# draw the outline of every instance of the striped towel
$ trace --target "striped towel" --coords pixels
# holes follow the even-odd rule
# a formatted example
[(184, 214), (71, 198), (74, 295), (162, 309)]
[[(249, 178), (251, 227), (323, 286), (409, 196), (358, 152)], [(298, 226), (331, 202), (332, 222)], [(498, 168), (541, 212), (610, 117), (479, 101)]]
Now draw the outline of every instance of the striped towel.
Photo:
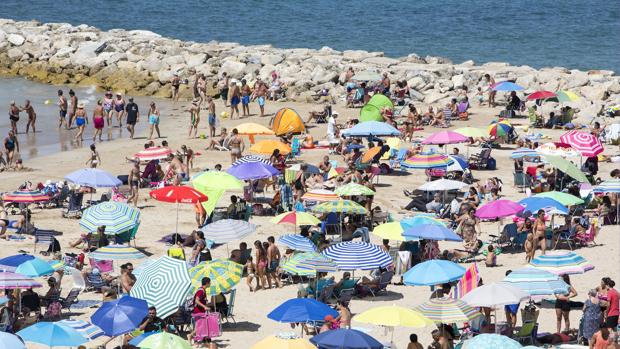
[(476, 263), (473, 263), (467, 270), (456, 286), (452, 292), (451, 298), (458, 299), (462, 298), (466, 294), (472, 290), (477, 287), (480, 280), (479, 272)]
[(286, 183), (290, 184), (294, 182), (296, 175), (297, 171), (295, 170), (286, 169), (285, 172), (285, 179)]

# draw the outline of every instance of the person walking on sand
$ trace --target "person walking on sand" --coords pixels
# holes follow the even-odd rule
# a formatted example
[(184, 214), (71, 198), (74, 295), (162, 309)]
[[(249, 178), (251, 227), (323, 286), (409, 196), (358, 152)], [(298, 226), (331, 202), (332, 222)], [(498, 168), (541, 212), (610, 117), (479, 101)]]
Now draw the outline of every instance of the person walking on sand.
[(241, 100), (241, 94), (239, 86), (237, 85), (237, 81), (233, 79), (231, 82), (228, 93), (230, 97), (230, 119), (232, 120), (234, 117), (235, 112), (236, 112), (238, 117), (241, 118), (238, 106)]
[(127, 125), (127, 129), (130, 133), (130, 139), (134, 139), (135, 129), (135, 125), (138, 121), (139, 117), (139, 110), (138, 106), (135, 102), (134, 104), (134, 100), (131, 96), (128, 100), (129, 102), (125, 107), (127, 117), (126, 121)]
[(77, 143), (79, 140), (79, 142), (83, 141), (83, 135), (86, 124), (88, 124), (88, 120), (86, 114), (86, 112), (83, 105), (79, 105), (76, 114), (76, 120), (75, 118), (77, 129), (78, 127), (78, 132), (75, 137), (74, 139)]
[(133, 202), (133, 205), (137, 207), (139, 189), (140, 175), (140, 170), (139, 161), (133, 161), (133, 165), (128, 176), (128, 183), (130, 187), (130, 193), (127, 199), (128, 204), (129, 203)]
[[(98, 136), (100, 142), (102, 142), (102, 131), (105, 125), (104, 110), (103, 111), (102, 101), (98, 100), (93, 112), (93, 123), (95, 130), (95, 132), (92, 139), (94, 143)], [(78, 111), (84, 110), (84, 105), (79, 103), (78, 107)], [(77, 116), (77, 111), (76, 114)]]
[(20, 108), (20, 111), (23, 111), (27, 113), (28, 119), (26, 127), (26, 135), (27, 133), (28, 135), (30, 126), (32, 126), (33, 133), (36, 133), (36, 125), (35, 127), (36, 119), (36, 113), (30, 101), (30, 100), (27, 99), (24, 106)]
[(239, 135), (236, 128), (232, 130), (232, 134), (229, 140), (229, 146), (231, 158), (231, 163), (233, 163), (237, 160), (241, 158), (245, 147), (245, 144), (243, 140)]
[(69, 129), (69, 125), (66, 120), (67, 110), (67, 101), (66, 97), (63, 96), (63, 91), (59, 89), (57, 95), (58, 93), (58, 102), (57, 104), (59, 108), (59, 124), (58, 128), (60, 129), (63, 124), (65, 125), (65, 129)]
[(112, 127), (112, 113), (114, 105), (114, 101), (113, 97), (112, 92), (108, 90), (105, 94), (103, 100), (104, 115), (105, 115), (107, 122), (108, 128)]
[(19, 143), (14, 131), (12, 131), (12, 130), (8, 132), (8, 136), (4, 139), (4, 146), (6, 154), (7, 166), (11, 167), (16, 151), (18, 154), (20, 150), (19, 147)]
[(173, 102), (178, 102), (179, 96), (179, 89), (181, 81), (177, 73), (174, 73), (173, 76), (170, 81), (171, 82), (172, 94), (172, 98)]
[(251, 89), (247, 83), (246, 79), (242, 79), (241, 82), (242, 86), (241, 87), (241, 102), (242, 106), (243, 116), (249, 116), (250, 114), (249, 110), (250, 96), (252, 94), (252, 90)]
[(187, 109), (186, 109), (190, 114), (190, 125), (188, 135), (189, 138), (195, 138), (197, 134), (200, 118), (199, 114), (200, 112), (199, 104), (199, 100), (195, 99), (192, 102), (191, 106)]
[(207, 104), (208, 122), (210, 134), (210, 137), (215, 137), (216, 125), (217, 120), (216, 119), (216, 113), (215, 104), (212, 97), (211, 96), (207, 96)]
[(494, 107), (495, 105), (495, 101), (496, 91), (492, 88), (495, 83), (495, 82), (494, 78), (489, 75), (488, 73), (483, 76), (485, 80), (488, 84), (488, 106), (490, 107)]
[(261, 80), (257, 89), (255, 89), (256, 93), (256, 99), (260, 109), (260, 117), (264, 117), (264, 109), (267, 93), (267, 86), (265, 82), (262, 81)]
[(155, 102), (151, 102), (148, 114), (149, 122), (149, 138), (147, 139), (151, 140), (153, 135), (153, 133), (154, 129), (157, 133), (157, 138), (161, 138), (160, 129), (159, 131), (160, 114), (159, 110), (156, 105)]
[(95, 144), (91, 144), (90, 147), (90, 152), (91, 150), (90, 156), (86, 164), (90, 166), (90, 168), (96, 168), (101, 162), (99, 153), (97, 152)]
[(280, 280), (279, 274), (278, 273), (278, 269), (280, 262), (281, 257), (279, 249), (275, 243), (275, 240), (273, 236), (269, 236), (267, 239), (269, 246), (267, 250), (267, 258), (268, 262), (267, 267), (267, 278), (269, 279), (273, 278), (274, 281), (277, 287), (280, 288), (282, 287)]
[(114, 114), (115, 114), (120, 127), (122, 127), (122, 119), (124, 115), (125, 111), (125, 101), (120, 92), (117, 92), (113, 103), (114, 109)]
[(69, 98), (68, 119), (67, 123), (69, 128), (72, 127), (73, 123), (75, 120), (78, 103), (78, 99), (75, 93), (71, 88), (69, 91)]
[(11, 101), (9, 109), (9, 116), (11, 128), (12, 131), (16, 134), (18, 133), (17, 128), (17, 123), (19, 120), (19, 116), (20, 110), (15, 101)]

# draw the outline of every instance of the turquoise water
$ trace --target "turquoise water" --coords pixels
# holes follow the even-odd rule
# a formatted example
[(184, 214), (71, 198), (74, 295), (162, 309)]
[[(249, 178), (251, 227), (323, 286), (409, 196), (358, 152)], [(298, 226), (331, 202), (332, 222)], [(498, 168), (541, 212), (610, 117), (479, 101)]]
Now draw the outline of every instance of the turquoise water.
[(271, 44), (277, 47), (304, 47), (317, 48), (328, 46), (339, 50), (356, 49), (383, 51), (389, 56), (398, 57), (412, 53), (448, 57), (456, 63), (471, 59), (477, 62), (499, 61), (536, 67), (555, 66), (583, 69), (609, 69), (620, 73), (620, 0), (614, 0), (520, 0), (506, 1), (472, 0), (468, 1), (400, 0), (380, 2), (367, 0), (347, 1), (322, 0), (308, 1), (284, 0), (179, 1), (143, 0), (87, 1), (4, 0), (0, 10), (0, 17), (22, 20), (36, 19), (42, 22), (68, 22), (74, 24), (86, 23), (105, 29), (115, 28), (146, 29), (171, 37), (202, 42), (213, 40), (239, 42), (243, 44)]

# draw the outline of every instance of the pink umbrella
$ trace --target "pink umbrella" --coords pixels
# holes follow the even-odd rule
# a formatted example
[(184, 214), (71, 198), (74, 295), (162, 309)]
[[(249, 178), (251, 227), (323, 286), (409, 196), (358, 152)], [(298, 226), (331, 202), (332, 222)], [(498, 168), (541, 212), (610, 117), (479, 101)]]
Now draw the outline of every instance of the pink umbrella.
[(591, 134), (586, 132), (578, 131), (573, 130), (568, 132), (560, 137), (560, 141), (569, 145), (583, 156), (589, 157), (598, 155), (599, 153), (603, 152), (603, 147), (599, 139), (595, 136)]
[(475, 214), (478, 218), (485, 219), (493, 219), (505, 217), (513, 215), (523, 211), (524, 207), (517, 203), (509, 200), (501, 199), (503, 200), (495, 200), (481, 206), (476, 210)]
[(423, 140), (422, 144), (437, 144), (435, 145), (444, 144), (450, 144), (467, 142), (468, 141), (467, 137), (458, 133), (450, 131), (441, 131), (431, 135)]
[(557, 96), (554, 92), (541, 90), (543, 91), (537, 91), (527, 96), (528, 101), (529, 100), (544, 99), (552, 98)]

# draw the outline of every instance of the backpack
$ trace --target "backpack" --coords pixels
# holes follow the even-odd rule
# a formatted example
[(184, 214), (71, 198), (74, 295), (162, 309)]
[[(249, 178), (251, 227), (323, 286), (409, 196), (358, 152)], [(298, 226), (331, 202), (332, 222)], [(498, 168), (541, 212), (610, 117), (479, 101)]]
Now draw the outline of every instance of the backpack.
[(487, 170), (496, 170), (496, 160), (494, 158), (490, 157), (487, 161)]

